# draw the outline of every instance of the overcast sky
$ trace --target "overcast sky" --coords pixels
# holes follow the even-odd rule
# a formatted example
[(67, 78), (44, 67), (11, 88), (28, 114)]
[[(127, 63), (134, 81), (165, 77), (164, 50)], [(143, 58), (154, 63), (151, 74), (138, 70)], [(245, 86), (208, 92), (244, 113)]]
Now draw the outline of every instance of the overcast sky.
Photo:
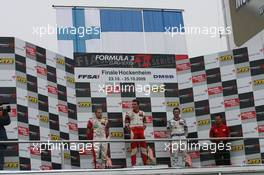
[[(142, 8), (146, 7), (151, 8), (161, 8), (184, 9), (184, 20), (185, 26), (201, 26), (199, 27), (208, 26), (206, 27), (215, 26), (223, 26), (223, 17), (221, 0), (4, 0), (6, 1), (1, 1), (0, 10), (1, 21), (0, 36), (14, 36), (53, 51), (57, 52), (57, 42), (56, 35), (46, 35), (42, 37), (33, 34), (33, 27), (39, 26), (56, 25), (56, 10), (51, 5), (77, 5), (111, 7), (138, 7)], [(226, 50), (226, 42), (225, 38), (213, 37), (209, 35), (187, 35), (187, 46), (190, 57), (213, 53)]]

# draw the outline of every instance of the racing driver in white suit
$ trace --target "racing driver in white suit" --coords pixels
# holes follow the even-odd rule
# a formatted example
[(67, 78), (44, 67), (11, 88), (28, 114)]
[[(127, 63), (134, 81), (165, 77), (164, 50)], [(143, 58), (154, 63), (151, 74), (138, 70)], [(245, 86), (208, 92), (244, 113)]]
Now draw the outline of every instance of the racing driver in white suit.
[(187, 144), (186, 140), (180, 140), (182, 139), (186, 139), (186, 138), (188, 134), (188, 128), (186, 124), (186, 121), (180, 117), (180, 109), (177, 107), (176, 106), (173, 110), (173, 119), (169, 120), (168, 123), (168, 130), (170, 134), (171, 139), (177, 139), (177, 140), (172, 142), (171, 155), (171, 167), (179, 167), (177, 168), (185, 167), (186, 158), (187, 150), (180, 149), (181, 146), (180, 143), (183, 144)]

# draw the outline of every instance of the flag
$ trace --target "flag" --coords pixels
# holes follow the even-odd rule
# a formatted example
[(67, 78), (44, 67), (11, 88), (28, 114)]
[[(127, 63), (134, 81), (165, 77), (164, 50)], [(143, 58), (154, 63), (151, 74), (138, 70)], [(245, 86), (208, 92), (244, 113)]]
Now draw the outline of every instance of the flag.
[(130, 53), (175, 54), (187, 54), (186, 43), (184, 32), (184, 25), (182, 11), (176, 10), (153, 10), (131, 9), (114, 9), (84, 8), (57, 8), (57, 29), (58, 49), (61, 54), (72, 57), (74, 52), (81, 52), (118, 53)]

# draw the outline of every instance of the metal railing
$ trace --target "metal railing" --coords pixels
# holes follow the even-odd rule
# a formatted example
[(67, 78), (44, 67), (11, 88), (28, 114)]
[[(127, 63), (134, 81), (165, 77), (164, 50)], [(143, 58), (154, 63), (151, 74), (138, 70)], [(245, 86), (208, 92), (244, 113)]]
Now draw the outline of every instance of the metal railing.
[(2, 143), (43, 143), (47, 142), (52, 143), (71, 143), (76, 142), (74, 143), (92, 142), (90, 143), (97, 142), (103, 142), (101, 143), (108, 142), (138, 142), (142, 141), (151, 142), (163, 142), (170, 141), (168, 142), (177, 141), (181, 141), (179, 140), (188, 141), (198, 141), (223, 140), (227, 140), (231, 141), (238, 140), (257, 139), (264, 139), (264, 136), (261, 136), (257, 137), (227, 137), (209, 138), (195, 138), (177, 139), (171, 139), (173, 138), (167, 139), (112, 139), (106, 140), (108, 139), (102, 140), (104, 139), (96, 140), (10, 140), (0, 141), (0, 145)]
[[(257, 139), (264, 139), (264, 136), (261, 136), (257, 137), (231, 137), (211, 138), (196, 138), (176, 139), (169, 138), (159, 139), (119, 139), (91, 140), (12, 140), (0, 141), (0, 144), (33, 144), (37, 144), (56, 143), (60, 143), (61, 145), (60, 149), (61, 163), (62, 167), (61, 168), (63, 171), (65, 162), (64, 151), (65, 151), (64, 147), (66, 143), (96, 143), (100, 142), (105, 143), (118, 143), (123, 142), (121, 143), (140, 142), (144, 141), (149, 142), (167, 142), (172, 143), (175, 141), (180, 141), (180, 140), (189, 142), (194, 141), (198, 142), (199, 141), (209, 141), (226, 140), (229, 142), (240, 140)], [(203, 167), (193, 167), (196, 168), (205, 168)], [(246, 166), (244, 165), (240, 165), (241, 167)], [(217, 171), (222, 172), (219, 169)], [(264, 166), (263, 168), (263, 173), (264, 171)], [(161, 168), (162, 170), (165, 168)], [(190, 168), (188, 169), (192, 169), (194, 168)]]

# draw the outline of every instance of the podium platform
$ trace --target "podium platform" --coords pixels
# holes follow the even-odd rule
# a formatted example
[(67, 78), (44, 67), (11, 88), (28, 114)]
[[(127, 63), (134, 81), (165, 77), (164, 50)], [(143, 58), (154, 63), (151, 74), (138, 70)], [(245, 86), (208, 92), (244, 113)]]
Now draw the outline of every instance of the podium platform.
[(184, 168), (178, 169), (165, 167), (149, 166), (145, 167), (144, 166), (140, 167), (129, 168), (117, 169), (97, 169), (99, 170), (91, 169), (85, 169), (63, 170), (41, 171), (1, 171), (0, 174), (5, 174), (30, 175), (34, 174), (35, 175), (63, 175), (73, 175), (71, 174), (78, 175), (85, 175), (89, 174), (98, 175), (150, 175), (156, 174), (167, 175), (182, 175), (186, 174), (191, 175), (231, 175), (235, 174), (244, 175), (263, 175), (264, 173), (264, 166), (245, 166), (241, 167), (237, 166), (223, 167), (201, 168)]

